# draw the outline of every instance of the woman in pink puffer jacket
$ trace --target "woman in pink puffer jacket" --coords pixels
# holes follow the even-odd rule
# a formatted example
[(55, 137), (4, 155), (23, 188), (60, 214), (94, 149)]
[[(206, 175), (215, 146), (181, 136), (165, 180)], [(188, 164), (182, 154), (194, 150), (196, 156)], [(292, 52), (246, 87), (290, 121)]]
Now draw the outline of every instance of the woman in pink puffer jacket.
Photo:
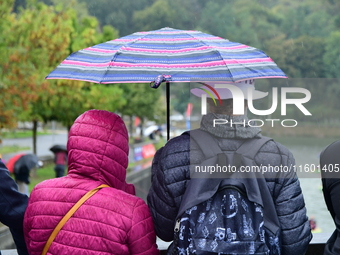
[(68, 176), (47, 180), (38, 184), (33, 190), (30, 197), (24, 220), (24, 232), (28, 250), (30, 255), (40, 255), (47, 240), (58, 223), (69, 210), (84, 194), (102, 184), (106, 184), (111, 187), (101, 189), (83, 204), (66, 223), (57, 235), (49, 249), (47, 254), (63, 255), (80, 254), (90, 255), (127, 254), (133, 254), (146, 255), (159, 254), (156, 243), (156, 237), (149, 209), (143, 200), (135, 196), (134, 186), (125, 182), (129, 148), (127, 128), (119, 116), (110, 112), (99, 110), (90, 110), (79, 116), (71, 127), (67, 146), (68, 152)]

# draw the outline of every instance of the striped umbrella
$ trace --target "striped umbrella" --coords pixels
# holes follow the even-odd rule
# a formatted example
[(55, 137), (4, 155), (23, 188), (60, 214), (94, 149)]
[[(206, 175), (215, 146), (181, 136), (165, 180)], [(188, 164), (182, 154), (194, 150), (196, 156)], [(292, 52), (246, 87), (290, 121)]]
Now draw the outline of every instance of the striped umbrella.
[[(169, 95), (169, 82), (216, 81), (225, 81), (236, 82), (248, 79), (267, 78), (288, 78), (272, 59), (259, 49), (198, 31), (179, 30), (166, 27), (159, 30), (144, 32), (139, 32), (77, 51), (68, 57), (54, 70), (45, 78), (50, 79), (66, 79), (79, 80), (105, 84), (110, 83), (151, 83), (153, 88), (157, 88), (162, 82), (167, 82), (167, 99)], [(167, 100), (167, 110), (169, 110), (169, 100)], [(169, 124), (169, 111), (167, 116)]]

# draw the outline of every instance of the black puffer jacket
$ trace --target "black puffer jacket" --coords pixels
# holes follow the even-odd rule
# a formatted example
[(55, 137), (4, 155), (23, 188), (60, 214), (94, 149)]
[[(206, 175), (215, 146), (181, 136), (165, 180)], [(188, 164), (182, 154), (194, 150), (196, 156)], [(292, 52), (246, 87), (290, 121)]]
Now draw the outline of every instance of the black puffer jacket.
[(21, 255), (28, 255), (28, 253), (25, 242), (24, 238), (23, 227), (23, 223), (24, 215), (27, 205), (28, 201), (28, 197), (22, 193), (18, 192), (18, 188), (16, 183), (11, 177), (7, 168), (4, 164), (0, 159), (0, 217), (0, 222), (8, 226), (12, 234), (13, 239), (16, 245), (18, 254)]
[(333, 219), (335, 225), (335, 229), (331, 236), (328, 240), (325, 246), (324, 255), (331, 255), (340, 254), (340, 202), (340, 184), (339, 171), (340, 161), (339, 157), (340, 145), (340, 139), (326, 147), (320, 156), (320, 166), (323, 171), (321, 171), (322, 176), (323, 192), (325, 201), (328, 209)]
[[(164, 147), (157, 151), (152, 166), (152, 184), (148, 196), (148, 204), (151, 210), (156, 230), (156, 234), (162, 239), (166, 241), (173, 241), (173, 230), (176, 216), (186, 187), (190, 179), (189, 167), (190, 163), (195, 164), (200, 162), (204, 159), (202, 151), (198, 147), (190, 138), (187, 134), (171, 139)], [(274, 174), (269, 174), (265, 176), (269, 189), (274, 201), (281, 226), (282, 232), (282, 255), (295, 255), (304, 254), (312, 237), (300, 184), (298, 179), (294, 171), (286, 173), (281, 172)], [(260, 136), (260, 129), (247, 126), (239, 125), (231, 127), (227, 125), (220, 126), (213, 128), (210, 123), (213, 118), (221, 118), (221, 116), (209, 114), (202, 118), (201, 129), (207, 131), (217, 137), (220, 146), (223, 151), (234, 151), (239, 148), (246, 138), (251, 138)], [(261, 148), (255, 157), (255, 161), (258, 165), (283, 166), (294, 166), (295, 162), (294, 158), (290, 151), (282, 145), (274, 141), (269, 141)], [(240, 120), (234, 117), (234, 123)], [(222, 117), (229, 118), (227, 115)]]

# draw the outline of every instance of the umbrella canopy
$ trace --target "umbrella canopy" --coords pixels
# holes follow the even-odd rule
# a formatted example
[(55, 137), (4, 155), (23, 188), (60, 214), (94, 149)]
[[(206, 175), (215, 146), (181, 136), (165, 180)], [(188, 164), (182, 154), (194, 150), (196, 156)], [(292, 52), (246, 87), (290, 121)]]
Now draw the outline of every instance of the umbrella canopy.
[(287, 78), (283, 71), (275, 64), (273, 60), (262, 51), (253, 47), (224, 39), (220, 37), (192, 30), (180, 30), (166, 27), (159, 30), (139, 32), (77, 51), (69, 56), (54, 70), (45, 79), (64, 79), (79, 80), (105, 84), (112, 83), (151, 83), (153, 88), (157, 88), (162, 82), (166, 82), (167, 114), (167, 131), (169, 140), (170, 124), (170, 102), (170, 82), (216, 81), (235, 82), (249, 79), (268, 78)]
[(34, 154), (26, 154), (24, 155), (23, 155), (15, 162), (14, 167), (14, 173), (19, 173), (20, 168), (24, 168), (30, 170), (35, 167), (38, 167), (39, 165), (39, 161), (38, 157)]
[(156, 81), (158, 75), (164, 75), (164, 79), (173, 82), (187, 82), (201, 80), (230, 81), (235, 82), (246, 79), (263, 78), (286, 78), (286, 75), (277, 66), (263, 51), (240, 43), (234, 42), (212, 35), (196, 31), (179, 30), (170, 28), (164, 28), (159, 30), (134, 33), (130, 35), (93, 46), (76, 52), (67, 57), (59, 66), (45, 78), (50, 79), (70, 79), (88, 81), (96, 83), (125, 83), (151, 82)]
[(21, 156), (26, 155), (22, 153), (20, 154), (18, 154), (14, 156), (7, 161), (6, 165), (10, 173), (13, 173), (14, 171), (14, 166), (17, 161)]
[(65, 145), (57, 144), (58, 145), (53, 145), (49, 150), (53, 152), (54, 153), (58, 152), (59, 151), (63, 151), (67, 152), (67, 149)]

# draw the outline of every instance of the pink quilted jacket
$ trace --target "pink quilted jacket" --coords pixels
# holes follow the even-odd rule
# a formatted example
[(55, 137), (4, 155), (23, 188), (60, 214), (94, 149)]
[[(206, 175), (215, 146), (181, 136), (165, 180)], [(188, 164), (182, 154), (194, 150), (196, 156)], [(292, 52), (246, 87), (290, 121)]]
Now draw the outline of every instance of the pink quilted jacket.
[(128, 161), (128, 134), (124, 123), (118, 115), (106, 111), (96, 110), (90, 110), (78, 117), (70, 130), (68, 144), (68, 157), (69, 171), (67, 176), (44, 181), (37, 185), (32, 192), (29, 201), (24, 220), (24, 231), (28, 250), (31, 255), (40, 255), (46, 242), (54, 228), (71, 207), (88, 191), (102, 184), (107, 184), (111, 188), (103, 188), (85, 202), (68, 221), (57, 235), (47, 254), (62, 255), (82, 255), (135, 254), (146, 255), (159, 254), (156, 243), (156, 237), (149, 209), (143, 200), (135, 196), (133, 185), (127, 184), (125, 180)]

